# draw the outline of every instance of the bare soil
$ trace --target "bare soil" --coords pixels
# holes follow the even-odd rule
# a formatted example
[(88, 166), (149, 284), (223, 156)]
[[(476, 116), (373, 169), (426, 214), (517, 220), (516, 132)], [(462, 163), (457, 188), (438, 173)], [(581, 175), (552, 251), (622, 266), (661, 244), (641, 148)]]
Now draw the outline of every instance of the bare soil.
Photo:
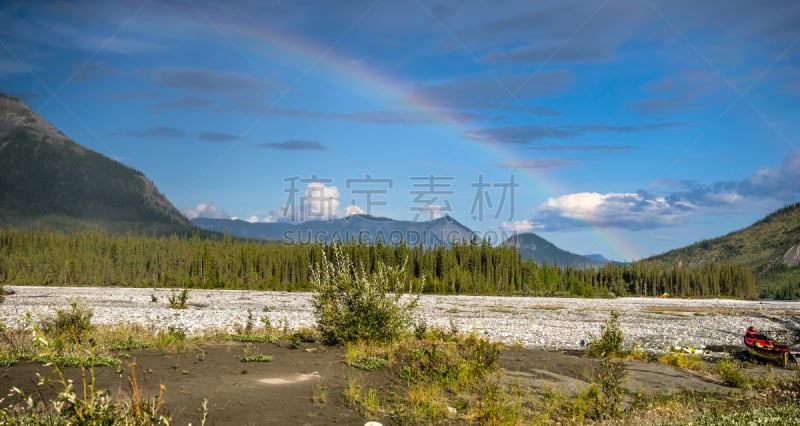
[[(207, 398), (208, 425), (252, 425), (273, 424), (326, 425), (330, 424), (361, 425), (370, 420), (393, 424), (390, 414), (366, 417), (344, 402), (343, 393), (348, 380), (354, 378), (377, 389), (382, 399), (386, 399), (402, 385), (401, 381), (386, 369), (366, 371), (346, 366), (341, 349), (306, 343), (295, 349), (276, 344), (213, 343), (201, 345), (183, 353), (158, 353), (151, 350), (134, 350), (121, 367), (122, 371), (112, 367), (96, 367), (97, 387), (111, 390), (119, 398), (130, 398), (129, 363), (135, 361), (135, 370), (140, 388), (149, 396), (157, 396), (160, 384), (167, 386), (164, 396), (166, 411), (171, 415), (175, 424), (200, 424), (202, 401)], [(510, 347), (502, 352), (500, 362), (507, 380), (536, 392), (555, 389), (568, 393), (577, 391), (594, 379), (598, 362), (577, 351), (553, 352)], [(704, 392), (727, 392), (733, 390), (712, 377), (655, 363), (626, 361), (627, 378), (624, 387), (629, 398), (690, 391)], [(0, 369), (0, 387), (4, 392), (15, 385), (28, 392), (35, 392), (36, 372), (46, 376), (52, 372), (52, 367), (27, 362)], [(244, 353), (272, 355), (272, 362), (241, 362)], [(64, 387), (57, 381), (43, 387), (40, 398), (49, 398)], [(79, 368), (70, 368), (65, 371), (78, 385), (81, 381)], [(791, 370), (772, 369), (772, 374), (793, 374)], [(7, 397), (4, 405), (14, 401), (14, 397)], [(753, 366), (765, 370), (765, 366)]]

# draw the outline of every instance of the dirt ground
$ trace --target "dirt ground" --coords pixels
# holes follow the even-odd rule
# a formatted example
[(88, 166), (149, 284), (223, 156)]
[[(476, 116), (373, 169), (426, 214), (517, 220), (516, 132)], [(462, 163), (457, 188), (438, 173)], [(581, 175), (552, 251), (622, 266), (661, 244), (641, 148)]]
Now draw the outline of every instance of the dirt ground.
[[(309, 344), (294, 349), (274, 344), (223, 343), (202, 345), (181, 354), (160, 354), (147, 350), (130, 351), (131, 358), (123, 362), (121, 375), (115, 367), (100, 367), (96, 369), (98, 386), (109, 389), (122, 396), (130, 396), (127, 380), (130, 370), (127, 364), (134, 360), (139, 385), (151, 396), (157, 395), (160, 383), (166, 385), (165, 404), (176, 425), (200, 424), (201, 402), (207, 398), (208, 425), (256, 425), (269, 424), (324, 425), (331, 424), (362, 425), (369, 419), (392, 425), (392, 418), (365, 417), (345, 405), (342, 398), (344, 387), (349, 379), (354, 378), (387, 393), (395, 379), (385, 370), (369, 372), (350, 367), (344, 363), (341, 349)], [(590, 381), (596, 369), (596, 361), (579, 352), (550, 352), (507, 347), (501, 354), (500, 365), (505, 371), (507, 380), (535, 389), (560, 389), (567, 392), (575, 391)], [(654, 363), (626, 361), (628, 375), (624, 387), (629, 396), (663, 394), (692, 390), (701, 392), (731, 390), (712, 378)], [(23, 363), (0, 369), (0, 388), (3, 395), (12, 386), (19, 386), (27, 392), (34, 391), (37, 372), (47, 376), (52, 368), (34, 363)], [(246, 350), (250, 354), (272, 355), (272, 362), (241, 362)], [(67, 374), (80, 384), (78, 369), (67, 369)], [(62, 385), (55, 383), (43, 396), (48, 397)], [(319, 399), (324, 393), (326, 402), (313, 401), (315, 394)], [(14, 401), (14, 397), (7, 397), (4, 404)]]

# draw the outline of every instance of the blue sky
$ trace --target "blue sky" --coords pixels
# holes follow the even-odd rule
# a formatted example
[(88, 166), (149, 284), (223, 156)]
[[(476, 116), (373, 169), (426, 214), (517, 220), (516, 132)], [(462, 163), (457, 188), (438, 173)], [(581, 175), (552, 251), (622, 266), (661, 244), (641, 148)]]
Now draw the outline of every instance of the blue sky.
[(191, 217), (234, 217), (255, 221), (316, 220), (358, 212), (412, 221), (447, 214), (496, 241), (514, 231), (533, 231), (565, 249), (582, 254), (601, 253), (609, 258), (633, 260), (745, 227), (783, 204), (800, 201), (800, 3), (793, 1), (510, 1), (347, 0), (339, 1), (146, 1), (4, 2), (0, 8), (0, 91), (19, 97), (77, 142), (144, 172), (176, 206)]

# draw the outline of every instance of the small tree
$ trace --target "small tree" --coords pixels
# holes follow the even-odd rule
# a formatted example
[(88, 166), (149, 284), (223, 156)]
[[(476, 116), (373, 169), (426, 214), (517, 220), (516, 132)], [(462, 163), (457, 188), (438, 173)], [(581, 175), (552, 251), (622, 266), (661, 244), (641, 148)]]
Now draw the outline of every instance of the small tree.
[(626, 378), (627, 373), (621, 361), (614, 361), (613, 358), (619, 358), (624, 356), (623, 343), (624, 337), (619, 325), (619, 313), (612, 310), (609, 318), (605, 324), (600, 339), (591, 343), (588, 355), (600, 358), (597, 381), (602, 394), (597, 395), (596, 406), (599, 418), (616, 418), (620, 416), (624, 393), (622, 386)]
[(312, 275), (314, 315), (317, 321), (317, 327), (325, 343), (332, 345), (358, 341), (385, 342), (394, 340), (411, 324), (412, 314), (419, 296), (404, 300), (403, 293), (416, 293), (403, 267), (399, 268), (378, 264), (374, 274), (368, 275), (363, 268), (356, 267), (350, 257), (345, 253), (340, 245), (333, 245), (333, 260), (324, 255), (321, 263), (313, 271)]
[(601, 358), (619, 358), (624, 356), (623, 343), (624, 337), (619, 325), (619, 313), (612, 310), (609, 318), (603, 327), (601, 337), (597, 340), (592, 342), (588, 352), (590, 356)]

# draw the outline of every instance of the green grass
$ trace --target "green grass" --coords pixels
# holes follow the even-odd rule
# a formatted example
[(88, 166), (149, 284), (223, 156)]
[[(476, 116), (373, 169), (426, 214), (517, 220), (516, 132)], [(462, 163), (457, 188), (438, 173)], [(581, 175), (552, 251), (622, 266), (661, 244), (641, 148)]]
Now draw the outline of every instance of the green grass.
[(244, 355), (239, 359), (243, 362), (271, 362), (274, 360), (274, 356), (270, 354), (253, 354), (249, 355)]
[(29, 352), (23, 352), (15, 350), (5, 350), (0, 353), (0, 367), (7, 367), (12, 366), (22, 361), (34, 359), (34, 354)]
[(383, 367), (387, 364), (387, 360), (383, 358), (379, 357), (371, 356), (367, 356), (369, 357), (360, 358), (353, 361), (348, 365), (364, 370), (376, 370)]
[(741, 411), (729, 412), (713, 411), (709, 413), (700, 415), (692, 421), (692, 425), (699, 426), (748, 426), (753, 425), (776, 426), (793, 425), (800, 424), (800, 402), (796, 402), (766, 407), (747, 408)]
[(92, 367), (109, 366), (116, 367), (121, 365), (122, 361), (119, 357), (113, 356), (104, 356), (102, 355), (90, 357), (84, 354), (71, 353), (73, 354), (62, 354), (54, 356), (46, 354), (41, 354), (31, 357), (33, 361), (44, 364), (56, 364), (62, 367), (81, 367), (79, 366)]
[(281, 336), (274, 334), (222, 334), (218, 336), (218, 337), (224, 340), (248, 343), (276, 343), (281, 340)]
[(698, 355), (681, 353), (682, 352), (670, 352), (661, 355), (657, 358), (660, 363), (681, 369), (697, 371), (705, 371), (706, 369), (704, 362)]

